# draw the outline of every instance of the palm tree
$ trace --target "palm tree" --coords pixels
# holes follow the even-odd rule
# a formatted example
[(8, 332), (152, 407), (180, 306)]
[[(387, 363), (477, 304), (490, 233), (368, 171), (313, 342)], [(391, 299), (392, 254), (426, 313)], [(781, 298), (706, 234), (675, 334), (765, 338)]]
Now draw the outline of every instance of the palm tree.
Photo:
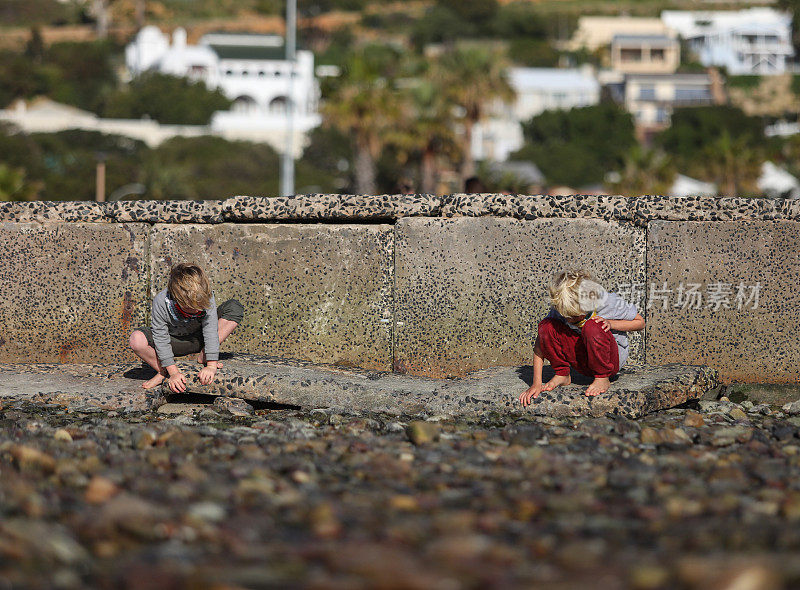
[(374, 194), (377, 190), (377, 162), (388, 134), (393, 130), (402, 113), (402, 97), (395, 87), (395, 79), (400, 60), (395, 52), (386, 47), (373, 46), (362, 49), (352, 56), (321, 110), (326, 124), (351, 137), (355, 148), (355, 190), (361, 194)]
[(736, 196), (744, 192), (757, 192), (756, 185), (763, 159), (760, 153), (750, 145), (750, 137), (745, 135), (734, 138), (727, 130), (723, 130), (722, 134), (706, 148), (704, 161), (706, 174), (711, 176), (722, 189), (723, 193), (729, 196)]
[(438, 62), (435, 74), (445, 93), (445, 97), (456, 107), (463, 130), (462, 143), (463, 160), (461, 174), (463, 180), (475, 174), (475, 164), (472, 154), (471, 147), (474, 125), (483, 119), (487, 107), (496, 100), (511, 102), (516, 95), (506, 79), (506, 60), (501, 53), (483, 48), (471, 46), (455, 48), (443, 54)]
[(676, 169), (670, 158), (664, 152), (645, 148), (637, 144), (632, 147), (625, 159), (625, 163), (618, 182), (611, 183), (613, 190), (622, 194), (630, 196), (639, 196), (645, 194), (666, 194), (675, 179)]
[(453, 126), (453, 118), (450, 106), (444, 97), (443, 89), (431, 80), (423, 78), (409, 88), (404, 103), (404, 116), (395, 133), (389, 135), (388, 139), (394, 146), (405, 161), (415, 160), (419, 162), (420, 191), (424, 193), (436, 193), (440, 168), (440, 160), (444, 155), (451, 161), (457, 161), (460, 156), (460, 148)]

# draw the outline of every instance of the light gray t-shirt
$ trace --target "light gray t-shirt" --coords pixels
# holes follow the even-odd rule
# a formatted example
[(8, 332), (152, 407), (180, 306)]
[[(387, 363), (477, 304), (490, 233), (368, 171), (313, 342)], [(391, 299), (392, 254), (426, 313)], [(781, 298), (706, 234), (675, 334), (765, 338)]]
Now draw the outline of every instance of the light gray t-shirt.
[(207, 361), (217, 361), (219, 357), (219, 342), (217, 308), (212, 294), (209, 306), (200, 318), (184, 318), (175, 307), (175, 303), (169, 296), (166, 288), (156, 295), (153, 301), (151, 313), (151, 327), (154, 345), (159, 360), (164, 368), (175, 363), (170, 338), (174, 336), (180, 339), (202, 331), (204, 342), (204, 350)]
[[(633, 320), (637, 316), (638, 311), (635, 305), (627, 302), (616, 293), (606, 293), (603, 299), (596, 310), (597, 314), (607, 320)], [(619, 355), (619, 366), (621, 369), (629, 357), (629, 341), (626, 332), (611, 329), (611, 332), (617, 343)], [(550, 311), (546, 317), (560, 320), (573, 330), (580, 333), (580, 328), (574, 324), (570, 324), (564, 316), (551, 307)]]

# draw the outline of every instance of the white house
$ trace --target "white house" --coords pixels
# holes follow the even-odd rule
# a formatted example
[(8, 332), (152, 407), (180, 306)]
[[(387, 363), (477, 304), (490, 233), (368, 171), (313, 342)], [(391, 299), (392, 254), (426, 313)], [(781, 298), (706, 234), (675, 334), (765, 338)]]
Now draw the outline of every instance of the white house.
[(591, 68), (564, 69), (548, 68), (509, 68), (508, 73), (508, 80), (517, 98), (511, 103), (496, 102), (493, 106), (489, 117), (474, 127), (472, 146), (473, 157), (477, 160), (506, 161), (510, 153), (521, 148), (524, 142), (521, 123), (547, 110), (565, 110), (597, 104), (600, 98), (600, 86)]
[(786, 71), (787, 62), (795, 55), (791, 40), (791, 15), (769, 8), (750, 8), (737, 11), (662, 11), (661, 18), (665, 25), (674, 30), (687, 42), (690, 49), (696, 54), (704, 66), (725, 66), (730, 75), (762, 75), (779, 74)]
[(673, 111), (677, 107), (709, 105), (715, 103), (711, 77), (706, 74), (632, 74), (625, 77), (624, 92), (624, 102), (626, 109), (633, 115), (635, 124), (643, 131), (657, 131), (669, 126)]
[(172, 41), (155, 26), (147, 26), (140, 31), (134, 41), (126, 47), (126, 66), (133, 77), (147, 71), (154, 71), (204, 82), (211, 89), (219, 89), (235, 103), (230, 111), (216, 113), (210, 123), (214, 132), (232, 139), (247, 139), (285, 145), (289, 128), (288, 105), (293, 105), (292, 129), (295, 142), (302, 142), (306, 133), (322, 122), (318, 112), (319, 86), (314, 74), (314, 55), (309, 51), (297, 50), (295, 64), (286, 60), (283, 39), (274, 35), (216, 33), (204, 35), (197, 45), (188, 45), (185, 30), (179, 28), (174, 31)]
[(773, 162), (767, 161), (762, 164), (761, 173), (757, 181), (757, 185), (760, 191), (769, 197), (791, 198), (796, 199), (800, 198), (800, 181), (784, 169), (774, 164)]
[(671, 196), (683, 197), (690, 196), (715, 196), (717, 193), (717, 188), (715, 184), (701, 181), (681, 174), (677, 174), (675, 179), (667, 194)]

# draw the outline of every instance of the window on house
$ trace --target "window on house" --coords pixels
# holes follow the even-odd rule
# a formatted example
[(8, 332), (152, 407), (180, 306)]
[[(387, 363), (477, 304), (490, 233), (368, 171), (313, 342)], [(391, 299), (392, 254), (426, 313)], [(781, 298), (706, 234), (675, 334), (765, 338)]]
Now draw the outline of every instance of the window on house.
[(640, 48), (623, 48), (620, 53), (621, 61), (626, 62), (640, 62), (642, 59), (642, 52)]
[(639, 92), (639, 100), (656, 100), (656, 91), (654, 85), (641, 85)]
[(704, 87), (679, 87), (681, 86), (675, 88), (675, 102), (699, 102), (710, 101), (711, 98), (709, 89)]
[(650, 53), (651, 61), (665, 61), (665, 50), (661, 48), (654, 48), (656, 49), (651, 49)]

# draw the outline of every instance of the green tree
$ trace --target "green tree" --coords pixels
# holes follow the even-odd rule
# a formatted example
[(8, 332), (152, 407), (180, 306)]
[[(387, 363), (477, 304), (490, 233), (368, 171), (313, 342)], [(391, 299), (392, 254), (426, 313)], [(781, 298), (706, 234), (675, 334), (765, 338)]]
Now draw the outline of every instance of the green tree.
[(0, 162), (0, 201), (9, 201), (22, 200), (26, 201), (35, 200), (42, 184), (35, 182), (32, 183), (27, 180), (25, 168), (13, 168), (4, 163)]
[(436, 81), (429, 78), (421, 78), (418, 83), (409, 89), (406, 115), (389, 137), (389, 142), (393, 144), (400, 166), (414, 162), (419, 166), (419, 188), (424, 193), (435, 193), (443, 160), (455, 163), (460, 157), (460, 147), (454, 129), (451, 105), (447, 102), (444, 90)]
[(471, 150), (474, 125), (483, 119), (487, 108), (491, 103), (497, 100), (509, 102), (514, 99), (514, 92), (506, 77), (506, 59), (499, 52), (477, 47), (458, 47), (443, 54), (437, 63), (433, 74), (440, 82), (445, 99), (458, 108), (460, 112), (458, 121), (463, 129), (461, 147), (463, 158), (461, 169), (462, 180), (475, 175), (475, 165)]
[(393, 128), (401, 113), (403, 99), (395, 84), (400, 65), (400, 57), (394, 49), (384, 46), (375, 45), (362, 48), (351, 56), (344, 68), (341, 76), (336, 80), (322, 109), (325, 124), (336, 129), (341, 133), (351, 138), (355, 157), (355, 191), (362, 194), (374, 194), (377, 189), (377, 161), (386, 142), (386, 136)]
[(768, 144), (763, 132), (763, 125), (760, 118), (748, 116), (738, 108), (726, 106), (708, 106), (677, 109), (673, 114), (671, 127), (657, 136), (656, 143), (672, 157), (678, 169), (691, 176), (715, 182), (728, 194), (737, 194), (742, 190), (755, 191), (753, 160), (764, 159)]
[(117, 85), (113, 64), (115, 47), (109, 42), (71, 43), (58, 43), (44, 50), (32, 39), (26, 52), (3, 51), (0, 55), (0, 104), (5, 105), (17, 98), (29, 98), (39, 95), (46, 95), (54, 100), (83, 109), (97, 112), (105, 97)]
[(747, 193), (752, 194), (758, 191), (756, 184), (763, 160), (762, 152), (758, 147), (753, 145), (747, 135), (732, 136), (728, 130), (724, 129), (721, 134), (704, 148), (704, 166), (705, 178), (712, 180), (719, 186), (721, 193), (730, 196), (737, 196)]
[(603, 103), (593, 106), (544, 112), (522, 125), (526, 142), (525, 146), (513, 155), (513, 159), (529, 160), (536, 164), (550, 183), (576, 187), (602, 182), (607, 172), (621, 169), (630, 149), (636, 144), (633, 121), (629, 113), (612, 103)]
[(143, 160), (140, 182), (146, 186), (145, 198), (220, 199), (235, 195), (274, 195), (278, 192), (279, 160), (277, 153), (270, 146), (245, 142), (230, 142), (218, 137), (200, 137), (196, 138), (174, 138), (163, 143), (157, 148), (146, 153)]
[(204, 125), (208, 123), (213, 113), (220, 110), (227, 110), (233, 104), (221, 91), (208, 89), (203, 82), (193, 82), (189, 80), (157, 73), (146, 73), (133, 81), (128, 88), (118, 91), (109, 97), (103, 111), (103, 116), (114, 118), (139, 118), (147, 116), (161, 123), (170, 124)]
[(676, 170), (669, 156), (660, 150), (646, 148), (637, 144), (632, 147), (628, 153), (621, 171), (619, 181), (611, 183), (611, 189), (617, 193), (629, 196), (638, 196), (647, 194), (654, 195), (666, 194), (676, 178)]

